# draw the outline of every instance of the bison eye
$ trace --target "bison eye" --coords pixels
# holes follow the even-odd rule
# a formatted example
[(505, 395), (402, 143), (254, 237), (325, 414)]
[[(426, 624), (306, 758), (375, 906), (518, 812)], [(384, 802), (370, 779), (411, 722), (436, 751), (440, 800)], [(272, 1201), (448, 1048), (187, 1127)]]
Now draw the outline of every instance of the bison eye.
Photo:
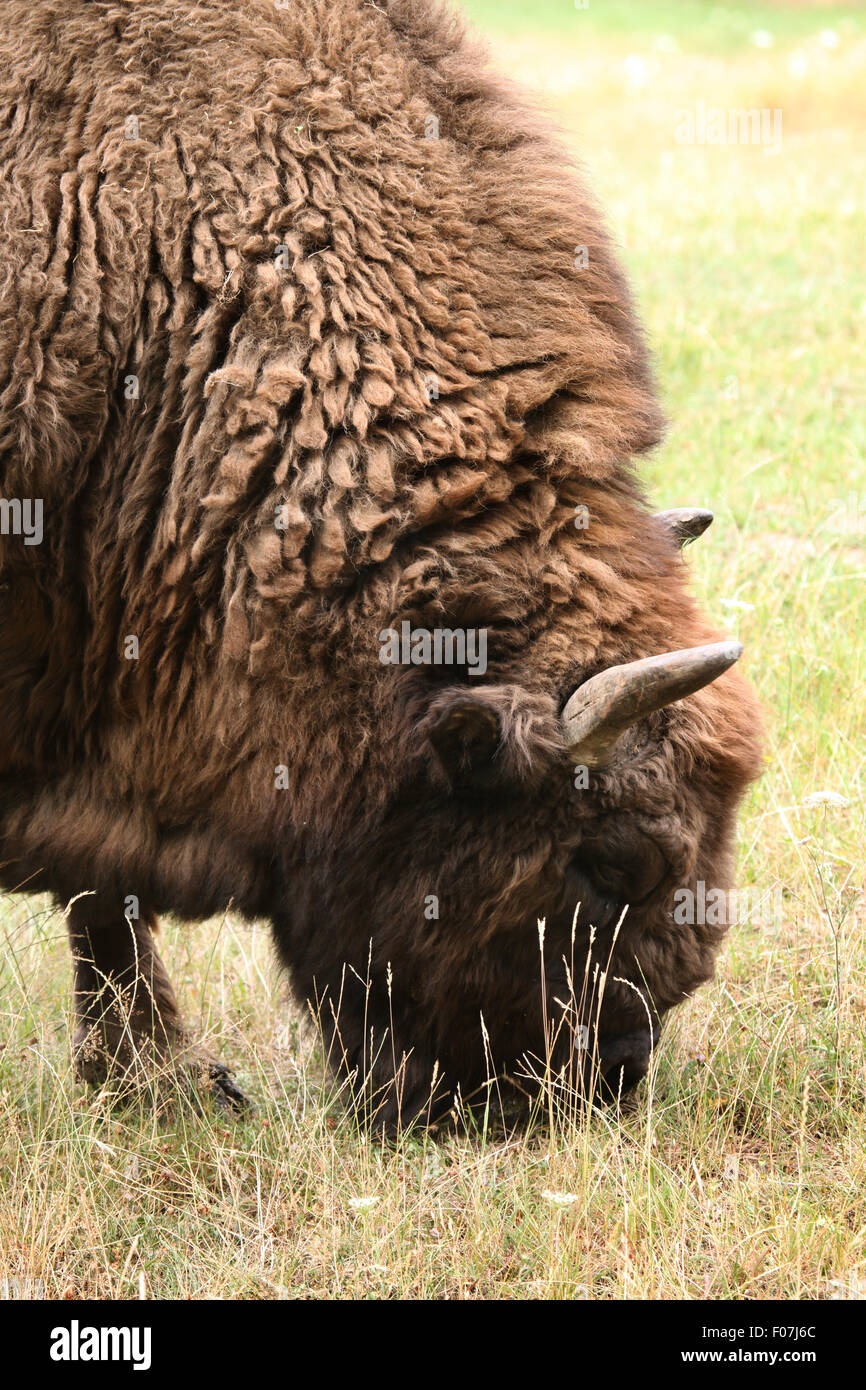
[(624, 871), (612, 865), (601, 863), (592, 864), (590, 871), (592, 879), (596, 886), (606, 893), (615, 896), (620, 896), (627, 893), (627, 876)]
[(647, 835), (632, 827), (618, 827), (601, 836), (587, 841), (581, 847), (580, 858), (582, 867), (599, 891), (624, 903), (636, 904), (642, 902), (659, 886), (667, 870), (667, 863), (656, 843)]

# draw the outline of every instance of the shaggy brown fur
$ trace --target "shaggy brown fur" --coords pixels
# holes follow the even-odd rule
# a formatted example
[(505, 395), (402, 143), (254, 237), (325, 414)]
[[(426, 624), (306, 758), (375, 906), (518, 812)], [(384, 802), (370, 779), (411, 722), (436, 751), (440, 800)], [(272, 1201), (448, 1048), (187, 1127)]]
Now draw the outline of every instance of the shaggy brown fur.
[[(657, 1018), (710, 975), (721, 929), (674, 926), (669, 908), (675, 886), (728, 884), (736, 802), (758, 766), (755, 702), (733, 673), (645, 723), (617, 767), (575, 791), (557, 715), (576, 685), (610, 664), (714, 638), (686, 595), (681, 558), (648, 513), (628, 460), (657, 443), (662, 427), (639, 327), (598, 215), (560, 149), (443, 9), (424, 0), (296, 0), (283, 12), (270, 0), (6, 0), (0, 54), (3, 261), (0, 320), (0, 450), (3, 497), (43, 499), (44, 542), (0, 536), (0, 855), (4, 885), (80, 897), (70, 912), (82, 1048), (107, 1061), (154, 1046), (160, 1056), (190, 1051), (147, 924), (161, 911), (202, 918), (233, 903), (249, 916), (269, 916), (298, 993), (339, 1012), (338, 1055), (375, 1090), (399, 1069), (403, 1116), (424, 1107), (435, 1062), (447, 1093), (484, 1080), (481, 1013), (497, 1065), (544, 1053), (537, 918), (544, 917), (547, 1002), (567, 991), (563, 954), (582, 972), (594, 923), (593, 961), (607, 966), (615, 919), (630, 904), (608, 972), (598, 1034), (603, 1069), (634, 1079), (645, 1068), (650, 1040), (643, 994)], [(489, 656), (482, 683), (449, 668), (382, 666), (378, 633), (406, 619), (416, 626), (486, 628)], [(477, 737), (479, 704), (492, 715), (493, 743)], [(382, 1113), (392, 1121), (401, 1107), (393, 1088)], [(575, 528), (575, 506), (589, 508), (589, 528)]]

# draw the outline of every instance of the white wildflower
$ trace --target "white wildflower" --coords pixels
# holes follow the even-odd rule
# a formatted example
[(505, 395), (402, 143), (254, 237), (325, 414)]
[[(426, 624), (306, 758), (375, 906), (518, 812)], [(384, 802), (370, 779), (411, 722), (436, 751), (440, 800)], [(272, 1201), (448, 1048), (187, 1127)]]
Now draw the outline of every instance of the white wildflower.
[(803, 800), (803, 805), (807, 807), (813, 807), (821, 805), (827, 805), (842, 808), (848, 807), (850, 803), (847, 799), (834, 791), (822, 790), (810, 794)]
[(803, 78), (808, 73), (809, 63), (806, 53), (801, 50), (796, 50), (789, 56), (788, 63), (788, 70), (791, 76), (798, 78)]
[(637, 54), (630, 54), (623, 61), (623, 68), (628, 84), (633, 87), (642, 87), (647, 80), (649, 73), (648, 66), (644, 58)]

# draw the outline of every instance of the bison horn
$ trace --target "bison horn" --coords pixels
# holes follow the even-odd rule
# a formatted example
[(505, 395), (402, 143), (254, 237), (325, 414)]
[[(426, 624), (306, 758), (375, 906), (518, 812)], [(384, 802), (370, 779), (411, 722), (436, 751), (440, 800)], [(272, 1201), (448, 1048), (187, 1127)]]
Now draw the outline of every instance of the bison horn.
[(744, 649), (739, 642), (727, 641), (663, 654), (608, 668), (582, 684), (569, 698), (562, 715), (570, 755), (574, 763), (599, 771), (610, 763), (614, 747), (624, 732), (638, 720), (693, 693), (714, 680), (737, 661)]
[(681, 548), (704, 533), (713, 521), (713, 512), (698, 508), (676, 508), (655, 513), (654, 519), (662, 524)]

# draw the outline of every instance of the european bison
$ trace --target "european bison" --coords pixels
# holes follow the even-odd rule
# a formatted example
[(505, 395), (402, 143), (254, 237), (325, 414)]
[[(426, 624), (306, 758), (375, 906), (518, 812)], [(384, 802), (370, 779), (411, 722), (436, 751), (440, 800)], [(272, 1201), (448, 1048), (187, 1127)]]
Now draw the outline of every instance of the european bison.
[(494, 1070), (601, 1077), (614, 1092), (643, 1075), (664, 1013), (710, 976), (724, 927), (673, 919), (676, 889), (729, 884), (736, 805), (759, 764), (756, 703), (730, 667), (740, 648), (720, 641), (689, 600), (678, 542), (707, 524), (702, 513), (651, 516), (629, 461), (658, 443), (662, 425), (641, 331), (599, 216), (560, 149), (445, 9), (427, 0), (64, 0), (6, 0), (0, 52), (3, 251), (0, 426), (2, 464), (0, 850), (5, 888), (49, 891), (67, 911), (74, 965), (77, 1065), (88, 1079), (160, 1063), (197, 1068), (226, 1100), (241, 1100), (229, 1072), (190, 1043), (153, 939), (159, 912), (201, 919), (228, 907), (269, 920), (298, 997), (318, 1007), (334, 1062), (386, 1126), (473, 1095)]

